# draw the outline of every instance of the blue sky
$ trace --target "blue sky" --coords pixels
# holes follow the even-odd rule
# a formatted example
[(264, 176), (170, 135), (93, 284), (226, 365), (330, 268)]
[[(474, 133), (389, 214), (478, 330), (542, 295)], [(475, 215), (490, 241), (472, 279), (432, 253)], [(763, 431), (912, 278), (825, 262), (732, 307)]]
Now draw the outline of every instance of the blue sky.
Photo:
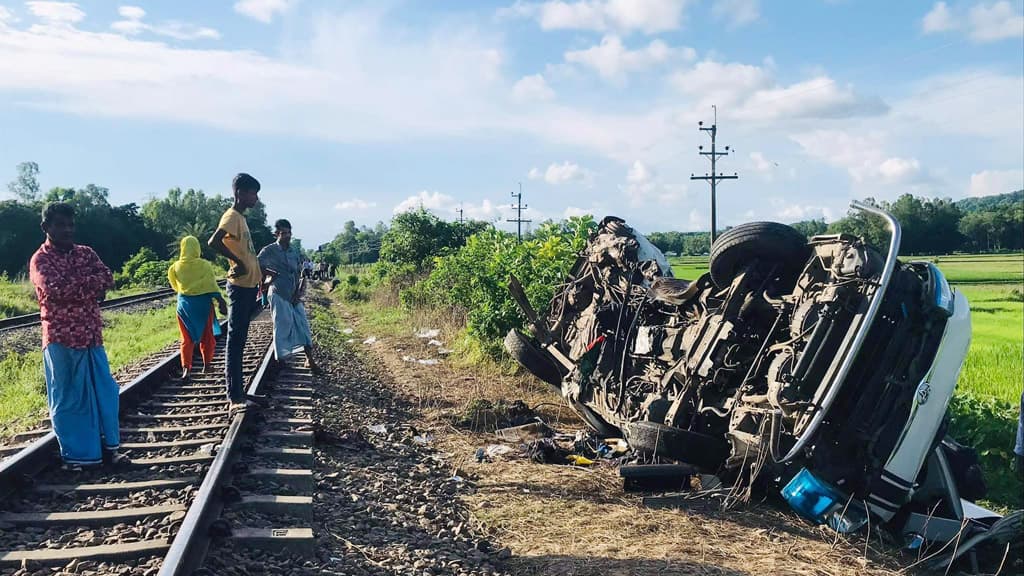
[(736, 150), (720, 167), (741, 177), (720, 187), (720, 226), (761, 218), (782, 221), (843, 216), (849, 200), (869, 196), (890, 200), (904, 192), (957, 199), (1024, 188), (1024, 0), (923, 2), (700, 0), (383, 1), (361, 2), (290, 0), (91, 2), (0, 2), (0, 183), (12, 180), (18, 161), (39, 162), (43, 187), (97, 184), (109, 187), (113, 203), (142, 202), (177, 185), (228, 195), (232, 174), (247, 170), (262, 181), (269, 216), (289, 218), (308, 245), (330, 240), (347, 219), (364, 225), (389, 220), (395, 211), (420, 204), (451, 220), (461, 205), (468, 216), (508, 225), (510, 194), (521, 181), (533, 221), (584, 213), (620, 215), (644, 231), (707, 229), (709, 208), (707, 185), (688, 178), (708, 169), (696, 146), (708, 143), (696, 122), (711, 122), (713, 104), (718, 107), (719, 142)]

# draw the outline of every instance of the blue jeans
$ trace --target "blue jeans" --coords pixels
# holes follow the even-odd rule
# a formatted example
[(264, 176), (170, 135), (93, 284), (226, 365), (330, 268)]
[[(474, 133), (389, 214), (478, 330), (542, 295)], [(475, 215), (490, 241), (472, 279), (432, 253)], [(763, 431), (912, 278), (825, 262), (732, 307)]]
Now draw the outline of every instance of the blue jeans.
[(228, 399), (233, 402), (241, 402), (245, 400), (245, 383), (243, 375), (243, 353), (247, 339), (251, 319), (258, 310), (258, 304), (256, 299), (258, 291), (256, 287), (242, 287), (234, 285), (229, 282), (226, 289), (230, 305), (228, 317), (227, 348), (227, 358), (225, 372)]

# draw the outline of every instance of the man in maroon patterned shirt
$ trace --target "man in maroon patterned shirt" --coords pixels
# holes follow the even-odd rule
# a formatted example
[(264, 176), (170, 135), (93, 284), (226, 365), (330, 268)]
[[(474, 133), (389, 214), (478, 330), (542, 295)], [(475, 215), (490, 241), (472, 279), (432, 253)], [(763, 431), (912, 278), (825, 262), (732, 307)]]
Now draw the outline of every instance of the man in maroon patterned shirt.
[(119, 452), (119, 389), (111, 374), (102, 339), (102, 321), (99, 304), (113, 284), (112, 274), (90, 247), (73, 244), (75, 211), (71, 205), (64, 203), (50, 203), (43, 209), (42, 228), (48, 238), (30, 259), (30, 277), (38, 298), (42, 323), (44, 368), (49, 410), (65, 468), (75, 470), (104, 462), (123, 463), (128, 460)]

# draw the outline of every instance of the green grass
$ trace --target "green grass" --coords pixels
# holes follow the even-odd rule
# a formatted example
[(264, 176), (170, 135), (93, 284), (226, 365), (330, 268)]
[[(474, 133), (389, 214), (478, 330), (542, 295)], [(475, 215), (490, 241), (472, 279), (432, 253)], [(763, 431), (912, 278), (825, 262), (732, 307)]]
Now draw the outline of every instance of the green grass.
[[(160, 350), (179, 338), (174, 305), (163, 308), (135, 314), (114, 312), (103, 314), (108, 325), (104, 329), (104, 345), (113, 371)], [(24, 354), (7, 354), (0, 362), (0, 430), (9, 433), (31, 428), (37, 418), (45, 414), (46, 406), (42, 354), (40, 350), (34, 350)]]
[(1020, 293), (1022, 286), (980, 284), (956, 286), (968, 298), (972, 311), (972, 343), (960, 379), (959, 388), (1012, 404), (1019, 401), (1022, 388), (1022, 376), (1024, 366), (1024, 303), (1014, 295), (1014, 288)]
[(694, 280), (708, 271), (708, 258), (699, 256), (697, 257), (687, 257), (673, 257), (669, 258), (669, 262), (672, 268), (674, 277), (682, 279)]
[(0, 318), (29, 314), (38, 311), (38, 305), (33, 288), (27, 281), (9, 281), (0, 274)]
[[(39, 312), (38, 304), (33, 286), (27, 280), (9, 281), (0, 276), (0, 318), (5, 318)], [(156, 289), (151, 287), (130, 287), (111, 291), (105, 295), (108, 299), (148, 292)]]

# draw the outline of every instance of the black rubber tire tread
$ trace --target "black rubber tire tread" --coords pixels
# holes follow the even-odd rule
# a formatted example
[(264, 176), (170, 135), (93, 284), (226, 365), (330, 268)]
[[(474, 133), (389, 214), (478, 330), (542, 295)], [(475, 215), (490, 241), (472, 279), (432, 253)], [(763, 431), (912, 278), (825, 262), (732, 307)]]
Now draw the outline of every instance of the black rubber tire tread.
[(630, 423), (627, 427), (627, 441), (634, 450), (665, 457), (693, 465), (708, 471), (717, 471), (730, 453), (730, 444), (724, 439), (652, 422), (642, 421)]
[(504, 340), (504, 348), (514, 360), (539, 379), (557, 388), (560, 393), (561, 387), (562, 374), (555, 362), (533, 339), (521, 333), (517, 329), (512, 329), (507, 334)]
[(591, 409), (582, 403), (569, 401), (569, 405), (580, 417), (592, 431), (603, 438), (619, 437), (622, 433), (618, 429), (608, 423)]
[(710, 252), (709, 267), (711, 277), (716, 286), (723, 288), (729, 285), (741, 268), (751, 261), (759, 259), (783, 263), (782, 277), (790, 276), (795, 280), (796, 275), (802, 270), (810, 255), (810, 250), (805, 236), (790, 226), (774, 222), (750, 222), (729, 229), (717, 238)]

